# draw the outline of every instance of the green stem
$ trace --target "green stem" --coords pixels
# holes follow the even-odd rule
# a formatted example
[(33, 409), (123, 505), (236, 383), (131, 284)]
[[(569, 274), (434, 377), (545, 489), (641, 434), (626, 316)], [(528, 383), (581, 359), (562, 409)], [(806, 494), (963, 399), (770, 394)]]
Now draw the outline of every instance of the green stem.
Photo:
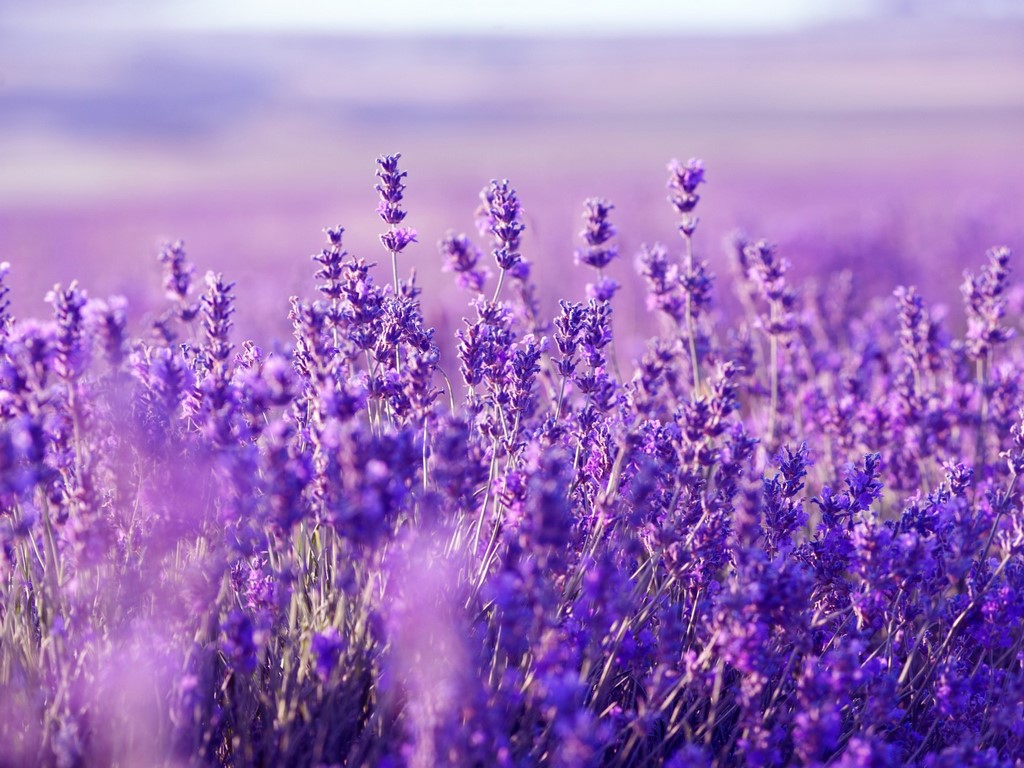
[(492, 303), (496, 303), (498, 299), (504, 280), (506, 271), (503, 267), (500, 271), (493, 298), (492, 299)]
[[(685, 306), (685, 318), (692, 369), (694, 393), (694, 398), (698, 397), (701, 391), (699, 365), (695, 339), (695, 326), (692, 307), (692, 297), (687, 291)], [(685, 245), (686, 269), (688, 274), (692, 273), (693, 263), (693, 255), (692, 240), (690, 235), (684, 236)]]

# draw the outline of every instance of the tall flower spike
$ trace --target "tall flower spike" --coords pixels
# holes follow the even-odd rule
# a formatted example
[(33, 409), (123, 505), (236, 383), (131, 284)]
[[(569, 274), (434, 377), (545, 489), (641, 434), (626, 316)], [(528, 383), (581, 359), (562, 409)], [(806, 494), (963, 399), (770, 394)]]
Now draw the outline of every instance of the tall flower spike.
[(977, 277), (966, 272), (961, 289), (965, 300), (968, 324), (967, 339), (967, 350), (974, 359), (984, 359), (995, 347), (1004, 343), (1012, 337), (1013, 330), (1001, 324), (1006, 308), (1006, 291), (1009, 273), (1010, 248), (1004, 247), (995, 247), (986, 252), (989, 262)]
[(583, 263), (599, 271), (607, 267), (618, 255), (618, 247), (608, 242), (616, 233), (616, 229), (609, 220), (609, 213), (615, 207), (605, 199), (591, 198), (584, 202), (584, 228), (579, 234), (585, 242), (585, 247), (576, 251), (576, 263)]
[(795, 327), (794, 307), (797, 296), (786, 281), (785, 274), (789, 267), (789, 262), (778, 256), (776, 247), (763, 239), (746, 246), (744, 253), (752, 280), (757, 284), (768, 306), (768, 314), (761, 319), (762, 326), (769, 339), (769, 353), (770, 401), (768, 421), (768, 437), (771, 442), (775, 442), (780, 393), (779, 386), (780, 364), (780, 342), (786, 339)]
[(575, 252), (576, 264), (583, 263), (597, 270), (597, 282), (587, 285), (588, 297), (600, 301), (610, 301), (620, 286), (616, 281), (604, 275), (603, 271), (618, 255), (618, 246), (610, 242), (616, 233), (616, 229), (609, 220), (609, 213), (615, 207), (606, 200), (599, 198), (589, 198), (584, 203), (584, 229), (579, 233), (586, 245)]
[(393, 276), (395, 296), (400, 290), (397, 267), (397, 255), (413, 242), (417, 242), (417, 234), (415, 229), (397, 226), (405, 219), (407, 213), (401, 206), (405, 185), (403, 180), (408, 174), (398, 169), (398, 161), (401, 156), (399, 152), (393, 155), (383, 155), (377, 159), (378, 169), (376, 175), (380, 181), (375, 187), (379, 194), (380, 200), (377, 211), (382, 220), (390, 226), (389, 230), (380, 236), (381, 243), (392, 257)]
[(481, 193), (482, 204), (478, 210), (481, 231), (491, 234), (494, 238), (496, 247), (493, 254), (500, 270), (499, 278), (494, 300), (498, 297), (505, 272), (514, 268), (521, 262), (521, 256), (518, 252), (521, 234), (525, 228), (521, 221), (522, 209), (516, 192), (507, 179), (500, 181), (493, 180)]
[(685, 331), (691, 361), (693, 381), (693, 392), (701, 391), (701, 380), (697, 336), (698, 332), (696, 318), (702, 306), (708, 302), (712, 278), (707, 272), (705, 262), (695, 262), (692, 237), (699, 221), (692, 213), (700, 199), (696, 191), (699, 185), (704, 182), (704, 168), (701, 160), (692, 158), (684, 164), (675, 159), (671, 160), (667, 166), (670, 176), (667, 185), (669, 192), (668, 201), (680, 218), (678, 230), (685, 243), (685, 260), (678, 277), (682, 290)]
[(323, 295), (333, 303), (338, 302), (343, 295), (342, 278), (344, 260), (347, 255), (342, 243), (342, 238), (345, 230), (341, 226), (334, 228), (328, 228), (324, 230), (328, 241), (327, 247), (323, 248), (320, 254), (316, 254), (311, 257), (319, 266), (314, 274), (315, 278), (323, 281), (317, 287)]
[(703, 163), (700, 159), (692, 158), (684, 164), (676, 159), (671, 160), (668, 166), (670, 177), (667, 185), (669, 190), (668, 201), (681, 217), (680, 232), (685, 237), (691, 236), (697, 225), (697, 219), (691, 215), (701, 197), (696, 192), (698, 186), (705, 181), (705, 173)]
[(198, 304), (189, 301), (194, 271), (194, 265), (186, 258), (185, 245), (182, 240), (164, 243), (162, 247), (158, 258), (164, 266), (164, 286), (167, 297), (179, 305), (178, 313), (181, 320), (188, 323), (195, 317), (199, 310)]
[(113, 296), (106, 301), (92, 300), (86, 305), (85, 310), (92, 329), (97, 335), (108, 362), (115, 369), (119, 368), (125, 358), (128, 342), (126, 331), (127, 319), (127, 300), (122, 296)]
[(795, 320), (793, 312), (796, 296), (792, 288), (788, 284), (785, 277), (790, 265), (788, 260), (778, 256), (776, 246), (764, 240), (760, 240), (747, 246), (745, 252), (750, 277), (758, 286), (769, 307), (769, 316), (763, 320), (765, 332), (771, 337), (783, 336), (792, 330)]
[(401, 207), (405, 186), (403, 179), (407, 176), (406, 172), (398, 170), (398, 161), (401, 157), (400, 153), (378, 157), (376, 161), (378, 168), (376, 175), (380, 181), (375, 187), (381, 198), (377, 211), (383, 221), (391, 225), (401, 224), (407, 214)]
[(233, 303), (234, 296), (231, 291), (235, 284), (231, 282), (225, 282), (221, 274), (210, 271), (206, 276), (207, 292), (202, 296), (203, 312), (203, 325), (207, 335), (210, 355), (222, 372), (226, 372), (232, 346), (229, 340), (230, 332), (233, 322), (230, 318), (234, 312)]
[(84, 311), (87, 301), (86, 293), (78, 287), (77, 281), (73, 281), (67, 290), (58, 285), (48, 294), (47, 300), (53, 304), (57, 326), (55, 368), (59, 376), (66, 381), (74, 379), (83, 371), (87, 361), (87, 344), (84, 338)]

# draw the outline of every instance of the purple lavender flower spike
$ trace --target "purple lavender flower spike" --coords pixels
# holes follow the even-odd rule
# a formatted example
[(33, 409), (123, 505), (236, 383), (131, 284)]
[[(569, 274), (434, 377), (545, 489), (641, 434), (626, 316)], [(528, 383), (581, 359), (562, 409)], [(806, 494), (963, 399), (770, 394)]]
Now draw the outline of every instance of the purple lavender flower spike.
[(161, 249), (159, 259), (164, 266), (164, 286), (167, 297), (178, 305), (178, 317), (184, 322), (190, 322), (199, 312), (199, 305), (191, 301), (192, 283), (194, 272), (194, 265), (187, 259), (184, 241), (178, 240), (171, 242), (165, 243)]
[(697, 227), (697, 219), (693, 217), (692, 213), (701, 197), (695, 192), (699, 185), (705, 181), (705, 174), (702, 160), (692, 158), (684, 164), (676, 159), (671, 160), (668, 166), (670, 177), (667, 185), (669, 190), (668, 201), (681, 218), (680, 231), (684, 237), (689, 238)]
[(383, 155), (377, 159), (377, 175), (379, 182), (375, 187), (381, 198), (377, 211), (381, 219), (389, 225), (389, 230), (380, 235), (381, 243), (391, 256), (393, 277), (393, 288), (395, 296), (402, 292), (398, 275), (397, 257), (408, 245), (417, 241), (417, 233), (415, 229), (397, 226), (405, 219), (407, 213), (401, 206), (405, 185), (403, 180), (408, 174), (398, 169), (398, 161), (402, 155), (397, 153), (393, 155)]
[(489, 271), (484, 267), (479, 265), (481, 254), (480, 250), (473, 244), (465, 234), (457, 234), (450, 229), (438, 244), (439, 251), (444, 258), (443, 271), (455, 273), (457, 286), (475, 293), (480, 293), (489, 275)]
[(618, 255), (618, 247), (608, 241), (616, 234), (616, 230), (609, 220), (609, 213), (615, 206), (602, 198), (589, 198), (584, 203), (584, 214), (585, 228), (579, 233), (585, 242), (585, 247), (576, 251), (576, 261), (587, 265), (599, 271), (605, 269)]
[(210, 356), (220, 370), (226, 371), (233, 346), (230, 342), (230, 331), (233, 325), (232, 316), (235, 312), (233, 305), (234, 296), (231, 292), (235, 284), (224, 280), (223, 275), (209, 271), (206, 276), (207, 292), (202, 296), (203, 326), (206, 333)]
[(1001, 324), (1006, 311), (1006, 297), (1011, 251), (1006, 247), (995, 247), (986, 252), (989, 262), (977, 277), (965, 272), (965, 279), (961, 287), (966, 306), (968, 319), (967, 348), (970, 355), (976, 359), (984, 358), (996, 347), (1008, 341), (1013, 335), (1012, 329)]
[(401, 207), (405, 186), (403, 179), (407, 176), (407, 172), (398, 170), (398, 162), (401, 157), (400, 152), (392, 155), (383, 155), (377, 159), (378, 169), (376, 173), (379, 182), (375, 187), (380, 197), (380, 201), (377, 211), (381, 219), (389, 225), (396, 225), (401, 223), (407, 214)]
[(335, 307), (344, 293), (342, 284), (344, 263), (348, 254), (343, 246), (342, 241), (345, 229), (340, 227), (324, 229), (328, 242), (328, 247), (322, 249), (320, 254), (315, 254), (311, 258), (320, 265), (314, 274), (314, 278), (323, 281), (316, 287)]
[(104, 301), (92, 300), (85, 307), (87, 317), (97, 333), (108, 363), (116, 370), (126, 358), (128, 343), (126, 331), (127, 319), (127, 300), (119, 295)]
[(489, 234), (494, 238), (495, 246), (493, 253), (498, 266), (501, 270), (494, 300), (497, 300), (505, 272), (512, 270), (523, 260), (519, 252), (520, 238), (525, 226), (521, 223), (522, 209), (517, 195), (507, 179), (500, 181), (493, 180), (481, 193), (481, 205), (478, 211), (478, 223), (482, 232)]
[(74, 280), (66, 290), (58, 285), (48, 294), (47, 300), (53, 304), (57, 328), (54, 365), (58, 376), (70, 382), (80, 376), (88, 362), (88, 343), (84, 337), (85, 327), (84, 312), (87, 302), (86, 293), (78, 287)]

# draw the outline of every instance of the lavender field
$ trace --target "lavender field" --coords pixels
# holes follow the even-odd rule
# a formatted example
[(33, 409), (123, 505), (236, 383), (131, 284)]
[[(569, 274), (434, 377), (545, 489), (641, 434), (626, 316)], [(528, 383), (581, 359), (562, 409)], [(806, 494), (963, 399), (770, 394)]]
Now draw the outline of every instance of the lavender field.
[[(406, 40), (384, 57), (381, 38), (114, 35), (98, 46), (72, 35), (11, 37), (0, 95), (0, 145), (10, 156), (0, 187), (0, 766), (672, 766), (1016, 766), (1024, 764), (1024, 385), (1022, 246), (1024, 242), (1024, 26), (865, 26), (739, 39), (647, 40)], [(75, 55), (39, 67), (54, 39)]]

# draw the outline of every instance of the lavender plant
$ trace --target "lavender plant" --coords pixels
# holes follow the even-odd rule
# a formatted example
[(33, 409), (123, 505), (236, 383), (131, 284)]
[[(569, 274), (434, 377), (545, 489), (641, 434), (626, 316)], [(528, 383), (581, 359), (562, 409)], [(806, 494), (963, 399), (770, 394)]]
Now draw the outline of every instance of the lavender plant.
[(966, 333), (961, 337), (913, 286), (896, 289), (894, 302), (844, 317), (829, 289), (803, 287), (766, 241), (732, 243), (743, 310), (731, 316), (716, 308), (708, 266), (695, 258), (700, 160), (670, 164), (669, 197), (685, 247), (678, 262), (663, 245), (643, 246), (636, 263), (663, 325), (626, 377), (616, 368), (611, 311), (618, 285), (603, 272), (619, 254), (607, 200), (587, 199), (577, 261), (596, 272), (584, 303), (562, 299), (553, 319), (543, 318), (530, 277), (519, 198), (507, 180), (486, 187), (478, 215), (499, 271), (493, 294), (474, 239), (451, 231), (439, 242), (442, 264), (473, 297), (452, 346), (462, 383), (450, 382), (415, 279), (401, 280), (397, 257), (418, 244), (402, 206), (405, 180), (395, 154), (378, 159), (377, 187), (392, 281), (342, 247), (343, 228), (328, 228), (308, 297), (291, 299), (292, 342), (264, 349), (233, 337), (234, 284), (211, 272), (197, 300), (192, 266), (181, 242), (161, 250), (168, 304), (133, 330), (122, 299), (95, 300), (76, 284), (53, 289), (51, 320), (12, 319), (6, 296), (18, 272), (0, 263), (0, 760), (5, 765), (662, 766), (1013, 766), (1024, 760), (1024, 536), (1017, 477), (1024, 471), (1023, 357), (1008, 301), (1010, 251), (993, 248), (980, 275), (965, 280)]

